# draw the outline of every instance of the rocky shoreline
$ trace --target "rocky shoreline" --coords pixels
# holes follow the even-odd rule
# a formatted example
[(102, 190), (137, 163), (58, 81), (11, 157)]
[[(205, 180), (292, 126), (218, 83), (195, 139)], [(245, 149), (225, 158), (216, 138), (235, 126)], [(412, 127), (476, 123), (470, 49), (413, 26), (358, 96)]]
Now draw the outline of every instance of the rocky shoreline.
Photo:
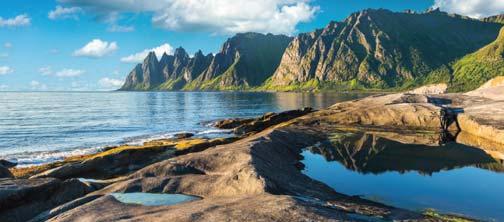
[[(403, 93), (371, 96), (363, 99), (340, 103), (319, 111), (308, 109), (286, 112), (277, 114), (269, 113), (254, 119), (236, 119), (217, 122), (216, 127), (233, 129), (238, 136), (224, 139), (203, 139), (182, 135), (178, 138), (147, 142), (141, 146), (122, 146), (110, 148), (97, 154), (69, 158), (62, 162), (21, 170), (11, 168), (0, 180), (0, 221), (113, 221), (121, 219), (136, 221), (352, 221), (383, 220), (412, 221), (444, 221), (446, 217), (401, 209), (360, 198), (339, 193), (330, 187), (303, 174), (301, 161), (301, 150), (327, 138), (331, 131), (345, 129), (361, 129), (372, 130), (395, 141), (423, 144), (441, 143), (445, 140), (455, 140), (460, 143), (477, 147), (494, 158), (504, 160), (504, 142), (504, 94), (502, 78), (496, 78), (475, 91), (464, 94), (446, 94), (446, 85), (434, 85)], [(200, 197), (202, 199), (169, 206), (149, 206), (122, 203), (109, 194), (116, 193), (135, 193), (150, 193), (183, 194)], [(424, 136), (413, 136), (419, 132), (430, 132)]]

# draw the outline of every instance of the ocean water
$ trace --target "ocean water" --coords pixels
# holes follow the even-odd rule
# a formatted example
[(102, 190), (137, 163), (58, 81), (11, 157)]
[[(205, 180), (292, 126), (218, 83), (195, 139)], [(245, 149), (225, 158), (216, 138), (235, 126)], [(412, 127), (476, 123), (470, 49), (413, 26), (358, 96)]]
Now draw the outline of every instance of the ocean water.
[(360, 98), (367, 95), (360, 94), (323, 93), (319, 94), (301, 93), (263, 93), (241, 92), (0, 92), (0, 159), (17, 160), (20, 166), (28, 166), (60, 160), (69, 155), (92, 153), (106, 146), (130, 143), (140, 143), (146, 140), (165, 138), (179, 132), (191, 132), (200, 137), (209, 137), (224, 136), (230, 132), (213, 129), (207, 123), (211, 121), (226, 118), (259, 116), (267, 112), (276, 112), (306, 107), (323, 108), (342, 101)]

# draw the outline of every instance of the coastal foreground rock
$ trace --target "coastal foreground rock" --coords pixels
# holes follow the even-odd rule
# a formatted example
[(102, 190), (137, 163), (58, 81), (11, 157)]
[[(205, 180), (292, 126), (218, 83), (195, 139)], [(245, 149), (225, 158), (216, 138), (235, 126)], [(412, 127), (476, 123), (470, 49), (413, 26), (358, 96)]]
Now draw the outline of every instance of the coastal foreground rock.
[[(434, 145), (448, 138), (484, 151), (476, 152), (471, 148), (460, 154), (451, 149), (449, 154), (454, 157), (478, 153), (483, 158), (504, 158), (501, 153), (504, 141), (503, 132), (504, 102), (480, 95), (464, 94), (440, 94), (438, 88), (385, 95), (376, 95), (363, 99), (340, 103), (316, 112), (307, 111), (301, 115), (264, 125), (258, 130), (251, 130), (246, 136), (177, 155), (168, 155), (130, 173), (97, 183), (90, 193), (85, 192), (43, 208), (32, 208), (38, 215), (30, 215), (33, 221), (112, 221), (124, 219), (135, 221), (362, 221), (378, 219), (400, 221), (440, 221), (440, 219), (417, 212), (410, 211), (339, 193), (328, 186), (301, 173), (303, 166), (300, 162), (302, 150), (328, 138), (330, 134), (338, 130), (365, 129), (374, 132), (354, 140), (368, 142), (375, 138), (386, 138), (396, 143), (406, 143)], [(149, 206), (122, 203), (109, 194), (116, 193), (129, 193), (134, 192), (194, 195), (203, 199), (169, 206)], [(5, 208), (9, 203), (17, 203), (21, 206), (32, 206), (26, 202), (10, 202), (3, 198), (1, 204), (0, 217), (22, 222), (28, 218), (14, 218), (9, 216), (12, 211)], [(22, 180), (26, 183), (35, 183), (40, 180), (65, 182), (51, 178), (53, 174), (46, 172), (32, 179)], [(235, 130), (248, 126), (259, 119), (227, 125)], [(12, 192), (4, 186), (0, 186), (0, 197)], [(363, 146), (354, 146), (354, 152), (366, 151)], [(434, 166), (423, 170), (427, 172), (440, 170)], [(21, 196), (19, 200), (29, 201), (33, 196)], [(17, 183), (17, 179), (3, 179), (7, 183)], [(427, 154), (434, 155), (433, 151), (425, 150)], [(418, 136), (416, 132), (428, 132)], [(273, 115), (268, 113), (263, 120)], [(354, 155), (350, 159), (359, 158)]]

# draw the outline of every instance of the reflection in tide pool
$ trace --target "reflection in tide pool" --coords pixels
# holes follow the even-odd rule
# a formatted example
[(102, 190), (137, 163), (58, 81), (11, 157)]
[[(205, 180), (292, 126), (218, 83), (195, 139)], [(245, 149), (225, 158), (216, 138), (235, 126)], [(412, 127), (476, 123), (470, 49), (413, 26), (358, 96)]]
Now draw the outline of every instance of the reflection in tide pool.
[(325, 183), (339, 192), (350, 195), (359, 195), (369, 199), (404, 208), (415, 210), (423, 210), (427, 208), (432, 208), (445, 213), (454, 213), (487, 220), (504, 221), (504, 193), (502, 189), (504, 182), (504, 164), (495, 150), (489, 151), (479, 148), (453, 142), (439, 145), (439, 134), (406, 134), (375, 132), (369, 133), (341, 131), (333, 133), (328, 140), (309, 148), (303, 152), (305, 168), (303, 172), (312, 178)]
[(119, 201), (123, 203), (132, 204), (138, 204), (146, 206), (167, 206), (192, 201), (202, 199), (197, 197), (193, 196), (178, 194), (164, 194), (142, 193), (113, 193), (109, 194)]

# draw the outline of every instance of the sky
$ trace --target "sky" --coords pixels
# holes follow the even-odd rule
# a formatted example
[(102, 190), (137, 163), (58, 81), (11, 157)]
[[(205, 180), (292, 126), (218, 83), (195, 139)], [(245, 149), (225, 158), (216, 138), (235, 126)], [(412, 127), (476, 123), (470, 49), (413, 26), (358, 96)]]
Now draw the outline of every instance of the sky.
[(129, 71), (150, 51), (155, 51), (158, 56), (165, 52), (172, 53), (176, 47), (183, 46), (191, 55), (200, 49), (205, 53), (217, 53), (225, 40), (237, 33), (250, 31), (264, 33), (283, 34), (291, 36), (324, 27), (331, 21), (341, 21), (352, 13), (366, 8), (382, 8), (398, 11), (409, 9), (417, 11), (424, 11), (432, 7), (438, 7), (447, 12), (461, 14), (476, 18), (504, 13), (504, 0), (106, 0), (1, 0), (0, 5), (0, 91), (82, 91), (111, 90), (119, 88)]

